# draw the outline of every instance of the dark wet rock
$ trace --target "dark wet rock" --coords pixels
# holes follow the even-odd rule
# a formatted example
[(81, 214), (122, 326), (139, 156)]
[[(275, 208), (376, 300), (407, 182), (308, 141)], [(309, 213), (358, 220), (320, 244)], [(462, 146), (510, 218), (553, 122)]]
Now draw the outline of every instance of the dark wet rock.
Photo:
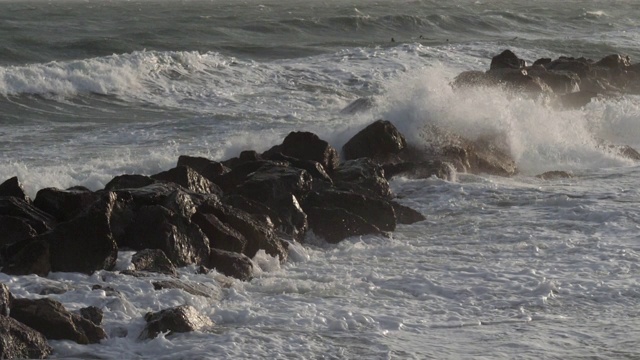
[(602, 67), (612, 69), (625, 69), (631, 65), (630, 58), (628, 55), (614, 54), (606, 56), (597, 62), (592, 65), (598, 67)]
[(37, 232), (29, 225), (28, 220), (19, 217), (7, 216), (0, 216), (0, 229), (3, 229), (0, 233), (0, 246), (11, 244), (23, 240), (29, 239), (37, 235)]
[(490, 68), (491, 70), (498, 69), (505, 69), (503, 68), (512, 69), (520, 69), (526, 67), (526, 62), (522, 59), (518, 58), (511, 50), (505, 50), (501, 53), (493, 57), (491, 63)]
[(251, 161), (240, 164), (234, 167), (228, 172), (214, 178), (213, 181), (226, 193), (232, 191), (237, 186), (242, 183), (253, 173), (263, 168), (269, 168), (275, 166), (287, 166), (287, 162), (281, 162), (261, 160), (262, 161)]
[(243, 253), (252, 259), (258, 251), (262, 249), (268, 254), (272, 256), (277, 256), (281, 261), (285, 261), (287, 257), (287, 252), (286, 243), (277, 237), (272, 226), (259, 220), (253, 216), (243, 211), (221, 203), (213, 201), (209, 201), (200, 205), (197, 211), (202, 214), (213, 214), (221, 221), (243, 235), (247, 242)]
[(200, 284), (194, 283), (188, 283), (183, 281), (177, 280), (164, 280), (158, 281), (151, 282), (155, 290), (170, 289), (179, 289), (193, 295), (205, 297), (210, 298), (214, 296), (214, 294), (212, 290), (206, 286)]
[(0, 359), (43, 359), (47, 357), (52, 353), (52, 349), (48, 344), (45, 337), (37, 331), (25, 325), (10, 317), (4, 316), (0, 316)]
[(160, 205), (149, 205), (139, 209), (127, 234), (126, 244), (133, 249), (137, 250), (150, 249), (161, 249), (176, 266), (183, 266), (191, 264), (199, 264), (209, 256), (209, 241), (197, 225), (193, 224), (190, 220)]
[(507, 89), (531, 94), (552, 93), (553, 91), (549, 85), (548, 85), (538, 77), (529, 75), (526, 69), (498, 69), (489, 71), (490, 75), (495, 77), (498, 81), (506, 85)]
[(0, 315), (4, 316), (8, 316), (11, 306), (12, 300), (13, 302), (13, 297), (11, 293), (6, 285), (2, 283), (0, 283)]
[(102, 322), (104, 315), (103, 311), (99, 308), (94, 306), (88, 306), (90, 307), (81, 308), (79, 311), (80, 316), (90, 321), (97, 326), (100, 326)]
[(160, 273), (176, 276), (176, 268), (163, 251), (159, 249), (145, 249), (135, 253), (132, 257), (132, 263), (136, 270)]
[(8, 196), (15, 197), (28, 203), (32, 202), (29, 197), (25, 192), (24, 188), (22, 184), (17, 177), (13, 177), (0, 184), (0, 196)]
[(370, 196), (387, 198), (391, 198), (391, 192), (388, 181), (385, 178), (383, 168), (368, 158), (358, 158), (360, 159), (350, 160), (343, 163), (334, 171), (332, 175), (335, 187), (344, 190), (351, 190), (357, 193), (362, 193)]
[(528, 75), (537, 77), (549, 86), (555, 94), (561, 94), (572, 93), (580, 90), (580, 85), (581, 79), (576, 74), (567, 72), (556, 72), (548, 71), (544, 66), (533, 66), (527, 69)]
[(52, 215), (60, 222), (66, 221), (71, 219), (90, 207), (93, 203), (99, 199), (101, 195), (93, 192), (80, 190), (64, 190), (53, 188), (46, 188), (38, 191), (34, 200), (33, 204), (40, 209)]
[(180, 166), (151, 176), (152, 179), (175, 183), (193, 192), (205, 194), (221, 194), (222, 192), (218, 185), (210, 181), (191, 168), (186, 166)]
[(219, 162), (214, 161), (203, 157), (195, 157), (191, 156), (181, 155), (178, 160), (177, 166), (187, 166), (193, 169), (207, 179), (212, 181), (212, 179), (225, 173), (230, 171), (230, 169)]
[(543, 67), (552, 62), (552, 59), (550, 58), (540, 58), (533, 62), (532, 66), (543, 66)]
[(211, 249), (211, 252), (208, 266), (227, 276), (233, 277), (243, 281), (247, 281), (251, 279), (253, 275), (253, 265), (250, 259), (246, 255), (217, 249)]
[(557, 170), (553, 171), (548, 171), (538, 175), (535, 177), (543, 180), (549, 180), (562, 179), (571, 178), (574, 176), (573, 175), (565, 171), (560, 171)]
[(138, 338), (142, 340), (155, 338), (161, 332), (169, 332), (168, 336), (174, 333), (198, 331), (207, 329), (213, 326), (213, 322), (207, 317), (201, 314), (194, 308), (188, 305), (184, 305), (178, 307), (167, 309), (154, 313), (146, 313), (145, 318), (147, 324)]
[(26, 220), (29, 225), (38, 233), (42, 233), (49, 230), (55, 226), (56, 222), (53, 216), (22, 200), (12, 196), (4, 196), (0, 198), (0, 216), (9, 216), (18, 217)]
[(106, 334), (103, 329), (97, 326), (92, 322), (84, 318), (79, 315), (68, 312), (61, 303), (52, 299), (45, 298), (41, 299), (14, 299), (11, 310), (11, 317), (24, 324), (42, 333), (47, 339), (56, 340), (71, 340), (81, 344), (98, 343), (102, 339), (106, 338)]
[(107, 193), (83, 213), (71, 220), (60, 224), (50, 232), (40, 235), (36, 238), (46, 241), (49, 245), (50, 253), (51, 271), (62, 272), (78, 272), (90, 274), (97, 270), (111, 270), (115, 265), (118, 248), (111, 232), (110, 219), (117, 197), (115, 193)]
[(391, 122), (384, 120), (378, 120), (369, 125), (352, 137), (342, 148), (344, 159), (349, 160), (365, 157), (371, 158), (376, 161), (385, 162), (391, 156), (397, 154), (404, 149), (407, 145), (406, 139)]
[(597, 97), (597, 92), (583, 90), (578, 92), (570, 93), (562, 95), (558, 98), (560, 103), (564, 108), (577, 109), (582, 107), (588, 104), (593, 98)]
[(241, 210), (250, 214), (260, 221), (266, 223), (272, 223), (275, 229), (276, 228), (282, 227), (283, 221), (278, 213), (265, 204), (248, 198), (238, 194), (229, 194), (220, 199), (225, 204)]
[(277, 161), (283, 161), (288, 163), (292, 167), (305, 170), (312, 176), (314, 180), (317, 179), (328, 183), (332, 183), (332, 179), (328, 174), (323, 166), (319, 162), (311, 160), (302, 160), (298, 159), (278, 153), (274, 152), (269, 154), (268, 160)]
[(270, 153), (279, 153), (299, 159), (304, 160), (311, 160), (319, 162), (330, 174), (339, 164), (340, 160), (337, 150), (330, 145), (325, 141), (321, 139), (315, 134), (308, 132), (292, 132), (287, 135), (282, 144), (275, 146), (263, 154), (263, 157), (268, 158)]
[(427, 220), (425, 216), (419, 212), (411, 208), (394, 201), (390, 201), (396, 215), (397, 223), (400, 224), (411, 224), (425, 220)]
[(395, 230), (396, 224), (396, 216), (393, 207), (387, 199), (368, 197), (364, 195), (346, 191), (341, 191), (332, 189), (328, 189), (323, 191), (310, 193), (306, 199), (304, 205), (305, 210), (310, 207), (317, 208), (338, 208), (343, 209), (353, 214), (357, 214), (360, 218), (373, 225), (377, 228), (384, 231), (391, 231)]
[(191, 219), (199, 227), (209, 240), (210, 248), (224, 250), (241, 253), (244, 252), (247, 242), (246, 238), (239, 232), (230, 226), (219, 220), (214, 214), (197, 212)]
[(456, 76), (454, 80), (451, 85), (454, 89), (458, 88), (473, 87), (493, 87), (499, 85), (499, 82), (497, 78), (485, 72), (479, 71), (465, 71)]
[(110, 182), (106, 184), (104, 190), (109, 191), (124, 189), (128, 189), (139, 188), (147, 186), (156, 183), (157, 181), (147, 176), (134, 174), (124, 174), (126, 175), (115, 176)]
[(359, 98), (352, 102), (340, 111), (341, 114), (350, 115), (358, 113), (367, 111), (371, 109), (375, 106), (375, 100), (370, 97), (362, 97), (364, 98)]
[(393, 164), (387, 164), (383, 165), (384, 174), (386, 179), (390, 179), (398, 175), (402, 175), (410, 178), (419, 179), (429, 178), (433, 176), (442, 179), (451, 181), (456, 178), (456, 172), (453, 164), (452, 163), (440, 160), (426, 160), (428, 161), (410, 162), (404, 162)]
[(631, 147), (627, 145), (600, 144), (599, 146), (612, 152), (622, 157), (636, 161), (640, 161), (640, 153)]
[(584, 58), (561, 57), (556, 59), (545, 65), (545, 69), (556, 71), (554, 72), (562, 71), (574, 73), (580, 77), (581, 79), (587, 76), (591, 71), (591, 62)]
[(2, 248), (0, 251), (2, 262), (2, 272), (11, 275), (22, 275), (35, 274), (44, 277), (48, 275), (51, 270), (50, 254), (49, 243), (43, 239), (35, 238), (21, 241)]
[(383, 235), (384, 233), (378, 228), (365, 220), (361, 217), (346, 210), (341, 208), (324, 208), (311, 206), (304, 209), (308, 216), (310, 229), (317, 235), (323, 238), (330, 243), (337, 243), (349, 237), (353, 236), (373, 234)]

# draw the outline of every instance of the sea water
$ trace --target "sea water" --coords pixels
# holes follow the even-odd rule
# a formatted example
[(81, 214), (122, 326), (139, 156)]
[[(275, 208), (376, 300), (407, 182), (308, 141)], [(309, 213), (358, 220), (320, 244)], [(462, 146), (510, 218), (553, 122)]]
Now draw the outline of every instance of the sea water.
[[(581, 56), (597, 59), (612, 53), (630, 54), (633, 64), (640, 59), (640, 9), (634, 1), (337, 1), (96, 1), (1, 1), (0, 9), (0, 180), (17, 175), (32, 198), (40, 188), (82, 185), (97, 191), (116, 175), (131, 173), (150, 175), (173, 167), (181, 154), (223, 160), (247, 149), (261, 151), (281, 142), (289, 131), (313, 131), (339, 149), (358, 130), (380, 117), (391, 121), (417, 146), (425, 145), (425, 126), (435, 124), (472, 138), (500, 132), (521, 172), (512, 178), (457, 173), (455, 180), (397, 178), (390, 183), (400, 202), (422, 212), (427, 220), (411, 225), (402, 225), (388, 238), (373, 236), (352, 237), (334, 246), (311, 234), (303, 242), (290, 245), (289, 260), (283, 264), (261, 252), (253, 260), (257, 275), (250, 283), (215, 274), (199, 275), (192, 266), (179, 269), (180, 279), (210, 287), (211, 297), (195, 296), (176, 289), (154, 291), (151, 282), (165, 275), (137, 278), (103, 270), (92, 275), (53, 273), (46, 277), (0, 275), (16, 297), (59, 299), (70, 311), (91, 305), (105, 310), (104, 326), (109, 338), (95, 345), (80, 345), (67, 341), (50, 341), (56, 358), (160, 358), (164, 359), (275, 358), (283, 359), (632, 358), (640, 357), (639, 286), (640, 166), (596, 146), (599, 139), (640, 148), (640, 96), (626, 95), (593, 101), (582, 109), (559, 110), (541, 101), (491, 89), (454, 91), (449, 84), (461, 70), (486, 70), (493, 56), (508, 48), (530, 63), (540, 57)], [(145, 313), (183, 304), (191, 305), (216, 322), (212, 330), (138, 340)], [(362, 96), (372, 99), (373, 107), (355, 114), (341, 114), (341, 109)], [(545, 181), (534, 176), (548, 170), (570, 171), (573, 178)], [(116, 270), (131, 269), (131, 251), (120, 251)]]

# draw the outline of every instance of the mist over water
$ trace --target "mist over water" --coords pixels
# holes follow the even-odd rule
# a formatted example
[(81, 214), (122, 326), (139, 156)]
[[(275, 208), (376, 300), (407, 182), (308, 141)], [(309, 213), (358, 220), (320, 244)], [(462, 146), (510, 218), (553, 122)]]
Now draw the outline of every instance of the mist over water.
[[(180, 269), (179, 279), (208, 285), (216, 295), (210, 299), (177, 290), (154, 291), (150, 281), (165, 277), (139, 278), (103, 271), (90, 275), (54, 273), (45, 278), (0, 276), (16, 296), (36, 298), (47, 287), (65, 287), (66, 293), (48, 295), (72, 310), (91, 305), (104, 309), (108, 340), (89, 346), (53, 340), (54, 358), (331, 358), (419, 359), (430, 358), (633, 358), (640, 357), (638, 315), (640, 260), (637, 231), (640, 220), (639, 166), (597, 146), (601, 141), (640, 148), (640, 96), (628, 95), (598, 99), (578, 110), (560, 110), (547, 100), (488, 88), (453, 89), (450, 84), (461, 71), (487, 69), (493, 56), (508, 48), (530, 63), (541, 57), (582, 56), (597, 59), (612, 53), (630, 54), (632, 63), (640, 61), (640, 9), (634, 1), (370, 1), (203, 1), (1, 1), (0, 13), (0, 181), (17, 175), (32, 198), (40, 188), (82, 185), (97, 191), (115, 176), (126, 173), (150, 175), (172, 168), (182, 154), (224, 160), (250, 148), (261, 152), (279, 143), (291, 131), (313, 131), (338, 149), (361, 128), (380, 118), (392, 121), (413, 145), (428, 146), (430, 125), (470, 138), (495, 137), (516, 160), (520, 173), (514, 178), (461, 174), (454, 180), (397, 178), (390, 183), (400, 202), (424, 213), (428, 220), (400, 227), (388, 238), (364, 235), (332, 245), (313, 235), (290, 246), (290, 260), (283, 264), (261, 252), (253, 259), (257, 276), (250, 282), (240, 282), (215, 273), (203, 276), (190, 267)], [(213, 330), (138, 341), (145, 313), (181, 304), (190, 304), (217, 323)], [(574, 178), (545, 181), (533, 176), (549, 170), (570, 171)], [(371, 106), (349, 114), (341, 110), (360, 98), (369, 98)], [(132, 252), (120, 251), (117, 270), (130, 269)], [(95, 283), (115, 288), (119, 294), (90, 290)]]

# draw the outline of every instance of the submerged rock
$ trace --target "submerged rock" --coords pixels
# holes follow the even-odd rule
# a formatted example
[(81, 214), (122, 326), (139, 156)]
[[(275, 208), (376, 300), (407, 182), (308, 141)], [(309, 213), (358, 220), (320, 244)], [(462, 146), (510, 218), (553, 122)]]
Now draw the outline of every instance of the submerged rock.
[(217, 249), (211, 249), (211, 252), (209, 260), (208, 267), (212, 268), (225, 275), (236, 278), (240, 280), (247, 281), (251, 279), (253, 275), (253, 264), (249, 258), (243, 254), (230, 252)]
[(201, 314), (194, 308), (188, 305), (184, 305), (175, 308), (167, 309), (154, 313), (146, 313), (145, 318), (147, 324), (142, 332), (138, 337), (142, 340), (155, 338), (161, 332), (169, 332), (168, 336), (177, 332), (188, 332), (204, 330), (213, 326), (213, 322), (207, 317)]
[(159, 249), (145, 249), (135, 253), (132, 257), (132, 263), (136, 271), (144, 271), (160, 273), (176, 276), (176, 268), (163, 251)]

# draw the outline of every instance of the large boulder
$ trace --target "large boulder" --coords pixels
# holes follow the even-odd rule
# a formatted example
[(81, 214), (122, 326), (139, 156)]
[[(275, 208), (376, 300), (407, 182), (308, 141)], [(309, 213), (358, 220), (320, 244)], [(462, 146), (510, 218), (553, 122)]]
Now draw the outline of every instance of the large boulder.
[(23, 240), (31, 238), (37, 235), (37, 233), (30, 224), (29, 226), (28, 220), (23, 218), (10, 216), (0, 216), (0, 229), (3, 229), (0, 233), (0, 246), (7, 245)]
[(177, 165), (178, 167), (183, 166), (189, 167), (193, 169), (205, 178), (212, 181), (216, 177), (230, 171), (231, 170), (221, 163), (202, 157), (198, 157), (183, 155), (181, 155), (178, 160)]
[(56, 220), (49, 214), (28, 203), (24, 200), (11, 196), (0, 196), (0, 216), (9, 216), (18, 217), (26, 220), (27, 223), (38, 233), (42, 233), (51, 229), (56, 225)]
[(15, 197), (28, 203), (32, 202), (29, 197), (26, 193), (22, 184), (17, 177), (13, 177), (9, 179), (0, 184), (0, 196), (10, 196)]
[(193, 169), (187, 166), (177, 166), (177, 167), (151, 176), (152, 179), (169, 182), (172, 182), (178, 184), (192, 192), (206, 194), (221, 194), (222, 192), (218, 186), (204, 177)]
[(188, 332), (204, 330), (212, 327), (213, 323), (209, 318), (201, 314), (194, 308), (188, 305), (184, 305), (173, 308), (167, 309), (154, 313), (148, 313), (144, 316), (147, 323), (144, 329), (138, 337), (142, 340), (155, 338), (161, 332), (169, 332), (169, 335), (179, 332)]
[(526, 62), (522, 59), (518, 58), (511, 50), (505, 50), (498, 55), (494, 56), (491, 61), (490, 70), (499, 69), (520, 69), (526, 67)]
[(396, 217), (394, 209), (390, 202), (386, 199), (369, 197), (364, 195), (351, 192), (332, 189), (327, 189), (323, 191), (310, 193), (306, 199), (304, 205), (305, 210), (310, 207), (321, 208), (340, 208), (357, 215), (364, 220), (369, 223), (384, 231), (391, 231), (395, 230), (396, 224)]
[(233, 277), (245, 281), (247, 281), (251, 279), (253, 275), (253, 265), (250, 259), (243, 254), (235, 253), (217, 249), (211, 249), (211, 251), (208, 266), (227, 276)]
[(163, 251), (159, 249), (145, 249), (135, 253), (132, 257), (131, 261), (136, 271), (144, 271), (160, 273), (170, 275), (176, 275), (176, 268)]
[(340, 161), (337, 150), (325, 141), (321, 139), (315, 134), (308, 132), (292, 132), (287, 135), (282, 144), (275, 146), (264, 153), (263, 157), (268, 158), (271, 153), (281, 153), (288, 156), (303, 160), (311, 160), (319, 162), (330, 174), (338, 165)]
[(285, 242), (276, 236), (272, 224), (268, 224), (260, 221), (253, 216), (243, 211), (216, 201), (208, 201), (201, 204), (198, 208), (198, 213), (205, 214), (213, 214), (218, 219), (225, 224), (239, 232), (247, 241), (243, 253), (252, 259), (260, 249), (264, 251), (271, 256), (278, 257), (281, 261), (285, 261), (287, 257), (287, 246)]
[(101, 340), (107, 337), (103, 329), (97, 326), (92, 322), (84, 318), (79, 315), (68, 312), (61, 303), (52, 299), (45, 298), (41, 299), (14, 299), (11, 309), (11, 317), (43, 334), (47, 339), (58, 340), (71, 340), (81, 344), (97, 343)]
[(334, 171), (332, 175), (334, 182), (334, 186), (339, 189), (352, 191), (375, 197), (390, 198), (392, 194), (390, 189), (389, 184), (384, 175), (384, 168), (368, 158), (358, 158), (360, 159), (350, 160), (343, 163)]
[(231, 191), (240, 184), (241, 184), (253, 173), (263, 168), (270, 168), (276, 166), (287, 166), (286, 162), (279, 161), (258, 160), (254, 161), (247, 161), (237, 165), (231, 169), (231, 170), (213, 178), (212, 180), (226, 193)]
[(97, 307), (93, 306), (87, 306), (89, 307), (82, 308), (78, 310), (79, 315), (85, 319), (91, 321), (94, 325), (99, 326), (101, 325), (104, 315), (104, 314), (103, 310)]
[(321, 163), (311, 160), (303, 160), (295, 158), (277, 152), (273, 152), (268, 154), (269, 158), (265, 160), (279, 161), (288, 163), (292, 167), (305, 170), (309, 173), (314, 180), (319, 180), (328, 183), (332, 183), (332, 180)]
[(87, 190), (76, 189), (70, 190), (63, 190), (55, 188), (45, 188), (38, 191), (33, 203), (36, 207), (55, 217), (58, 222), (66, 221), (71, 219), (90, 207), (93, 203), (99, 199), (101, 195)]
[(50, 253), (50, 247), (48, 242), (42, 239), (36, 238), (20, 241), (0, 249), (0, 256), (2, 268), (1, 272), (11, 275), (20, 275), (35, 274), (44, 277), (48, 275), (51, 270)]
[(176, 266), (183, 266), (191, 264), (200, 264), (209, 257), (209, 241), (197, 225), (192, 223), (190, 219), (183, 216), (160, 205), (142, 206), (137, 212), (126, 236), (126, 244), (133, 249), (137, 250), (150, 249), (161, 249)]
[(485, 72), (473, 70), (471, 71), (465, 71), (456, 76), (451, 84), (454, 89), (472, 87), (494, 87), (499, 85), (499, 81), (493, 76)]
[(191, 219), (199, 227), (209, 240), (210, 249), (220, 249), (240, 253), (244, 252), (247, 242), (246, 238), (238, 231), (223, 222), (211, 213), (196, 212)]
[(309, 206), (305, 210), (309, 218), (309, 225), (313, 233), (323, 238), (330, 243), (337, 243), (349, 237), (353, 236), (373, 234), (381, 235), (385, 234), (381, 230), (359, 216), (341, 208), (329, 208)]
[(40, 235), (36, 239), (44, 240), (49, 244), (51, 267), (51, 271), (70, 272), (78, 272), (90, 274), (97, 270), (112, 270), (116, 263), (118, 247), (112, 234), (110, 224), (111, 214), (117, 199), (116, 194), (110, 192), (103, 195), (102, 199), (96, 202), (82, 214), (69, 221), (60, 224), (50, 232)]
[(12, 318), (5, 316), (0, 316), (0, 359), (43, 359), (47, 357), (52, 353), (52, 349), (48, 344), (45, 337), (37, 331)]
[(352, 137), (342, 148), (344, 159), (349, 160), (365, 157), (381, 162), (386, 162), (390, 156), (397, 154), (404, 149), (407, 145), (406, 139), (391, 122), (384, 120), (378, 120), (369, 125)]
[(144, 187), (159, 182), (145, 175), (131, 174), (123, 174), (115, 177), (105, 185), (104, 191), (113, 191), (123, 189), (131, 189)]

